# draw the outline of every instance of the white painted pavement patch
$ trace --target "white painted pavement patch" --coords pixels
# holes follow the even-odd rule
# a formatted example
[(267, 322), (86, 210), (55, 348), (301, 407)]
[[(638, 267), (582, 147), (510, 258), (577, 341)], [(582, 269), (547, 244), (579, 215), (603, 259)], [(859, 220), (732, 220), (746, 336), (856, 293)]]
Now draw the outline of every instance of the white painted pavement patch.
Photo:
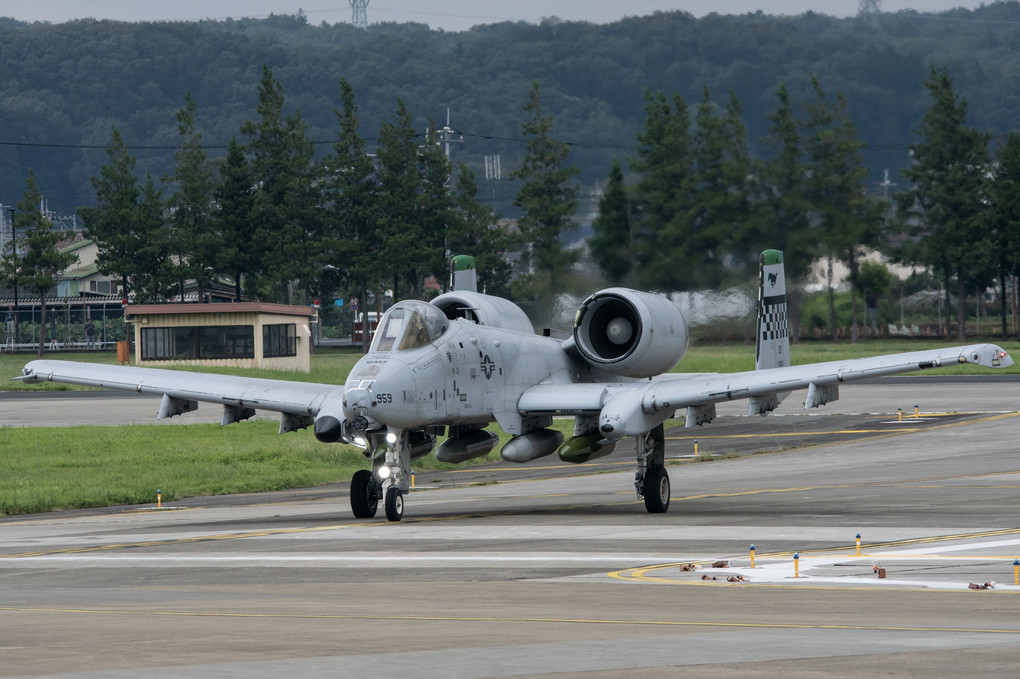
[[(749, 559), (730, 560), (727, 568), (701, 568), (691, 573), (682, 573), (684, 580), (702, 580), (706, 576), (725, 583), (730, 576), (742, 577), (742, 582), (755, 584), (814, 585), (824, 584), (831, 585), (881, 587), (912, 587), (930, 589), (971, 589), (971, 583), (981, 586), (991, 583), (989, 589), (1018, 592), (1020, 587), (1015, 585), (1013, 563), (1018, 558), (1009, 552), (1020, 555), (1020, 537), (1006, 539), (975, 541), (977, 540), (936, 542), (919, 547), (899, 549), (863, 550), (861, 556), (843, 553), (798, 555), (797, 565), (789, 555), (781, 559), (756, 557), (755, 568), (750, 568)], [(983, 570), (1001, 573), (1000, 580), (980, 579), (976, 581), (944, 573), (939, 577), (917, 578), (912, 574), (926, 565), (934, 569), (948, 564), (963, 566), (979, 563)], [(676, 567), (656, 572), (651, 578), (658, 582), (665, 572), (679, 572)], [(834, 574), (852, 567), (863, 574), (858, 575)], [(886, 568), (886, 578), (878, 578), (875, 568)], [(895, 563), (902, 572), (909, 572), (912, 577), (897, 576)]]

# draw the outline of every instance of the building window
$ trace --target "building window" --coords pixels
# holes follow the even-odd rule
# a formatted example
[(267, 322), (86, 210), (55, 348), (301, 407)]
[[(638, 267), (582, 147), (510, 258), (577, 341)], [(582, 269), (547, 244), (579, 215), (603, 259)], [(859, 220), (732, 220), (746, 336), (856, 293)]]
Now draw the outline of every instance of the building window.
[(254, 358), (254, 326), (247, 325), (245, 326), (211, 326), (198, 328), (199, 334), (199, 357), (203, 359), (236, 358)]
[(296, 324), (273, 324), (263, 326), (263, 357), (297, 356)]
[(141, 339), (141, 345), (140, 352), (142, 360), (168, 360), (173, 358), (173, 328), (143, 328), (140, 335)]
[(254, 358), (254, 329), (252, 325), (237, 326), (178, 327), (166, 328), (142, 328), (141, 333), (141, 360), (160, 360), (246, 358)]

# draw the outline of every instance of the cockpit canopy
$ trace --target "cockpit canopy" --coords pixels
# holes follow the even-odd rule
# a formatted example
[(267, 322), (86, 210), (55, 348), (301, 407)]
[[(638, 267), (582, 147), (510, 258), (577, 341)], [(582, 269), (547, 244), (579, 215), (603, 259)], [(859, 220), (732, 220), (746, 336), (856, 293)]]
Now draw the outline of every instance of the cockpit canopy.
[(372, 344), (371, 351), (376, 352), (411, 350), (429, 344), (441, 336), (448, 329), (449, 321), (439, 309), (425, 302), (414, 300), (404, 300), (391, 307), (384, 315)]

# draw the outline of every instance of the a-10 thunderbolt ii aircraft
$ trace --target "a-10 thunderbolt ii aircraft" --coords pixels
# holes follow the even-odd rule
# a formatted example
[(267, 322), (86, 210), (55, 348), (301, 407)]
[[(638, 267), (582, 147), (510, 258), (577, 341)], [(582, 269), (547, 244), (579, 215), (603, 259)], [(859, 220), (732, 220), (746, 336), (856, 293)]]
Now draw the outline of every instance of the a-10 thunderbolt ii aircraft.
[[(563, 461), (581, 463), (610, 454), (623, 437), (636, 439), (636, 491), (651, 514), (668, 510), (671, 484), (664, 464), (663, 422), (684, 412), (687, 427), (711, 422), (718, 402), (748, 398), (748, 415), (772, 412), (792, 390), (807, 389), (804, 408), (814, 408), (837, 399), (841, 382), (969, 362), (992, 368), (1012, 365), (1012, 359), (997, 345), (979, 344), (796, 366), (790, 366), (783, 260), (780, 251), (768, 250), (761, 254), (755, 371), (726, 374), (669, 374), (688, 348), (688, 329), (680, 310), (665, 297), (615, 286), (587, 297), (576, 311), (571, 338), (562, 341), (538, 334), (522, 310), (508, 300), (475, 292), (473, 264), (454, 274), (472, 280), (428, 302), (407, 300), (396, 303), (383, 315), (369, 352), (357, 362), (343, 386), (49, 360), (30, 361), (19, 378), (27, 382), (53, 381), (163, 395), (159, 419), (196, 409), (198, 401), (222, 403), (224, 425), (254, 416), (256, 408), (282, 413), (281, 433), (313, 425), (316, 438), (326, 443), (343, 441), (362, 447), (373, 468), (356, 472), (349, 487), (352, 511), (360, 519), (374, 516), (381, 499), (389, 521), (402, 519), (412, 460), (431, 453), (439, 436), (447, 436), (435, 452), (437, 459), (457, 463), (491, 452), (499, 438), (485, 427), (494, 421), (512, 438), (500, 449), (503, 459), (521, 464), (556, 452)], [(573, 416), (573, 435), (567, 440), (550, 426), (554, 416)]]

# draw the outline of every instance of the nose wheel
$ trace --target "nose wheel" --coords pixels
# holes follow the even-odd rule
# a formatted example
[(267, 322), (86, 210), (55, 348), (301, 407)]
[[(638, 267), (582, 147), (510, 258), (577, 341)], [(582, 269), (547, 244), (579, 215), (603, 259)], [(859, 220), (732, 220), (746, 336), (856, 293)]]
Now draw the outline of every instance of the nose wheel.
[(392, 522), (397, 522), (401, 520), (403, 515), (404, 505), (403, 493), (398, 487), (391, 487), (387, 489), (385, 497), (385, 511), (387, 519)]

